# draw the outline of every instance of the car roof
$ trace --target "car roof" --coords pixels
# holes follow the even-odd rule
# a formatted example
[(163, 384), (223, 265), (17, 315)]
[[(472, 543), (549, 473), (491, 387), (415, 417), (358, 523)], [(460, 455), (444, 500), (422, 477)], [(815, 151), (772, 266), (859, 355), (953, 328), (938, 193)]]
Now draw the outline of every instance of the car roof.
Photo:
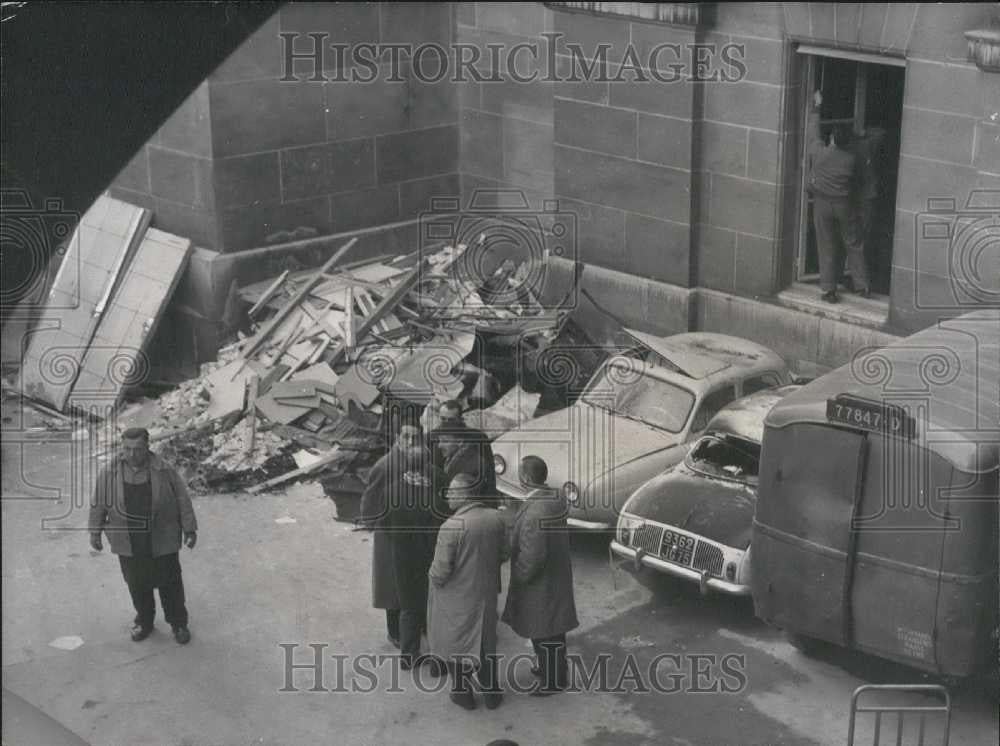
[(688, 332), (665, 337), (650, 334), (627, 328), (626, 333), (664, 359), (669, 367), (673, 367), (686, 376), (693, 379), (706, 379), (732, 369), (742, 369), (741, 372), (770, 369), (775, 366), (784, 367), (783, 361), (772, 349), (751, 341), (729, 335), (706, 332)]
[(736, 400), (719, 411), (709, 422), (706, 432), (714, 432), (731, 434), (759, 444), (763, 438), (764, 420), (767, 414), (775, 404), (789, 394), (801, 388), (801, 385), (791, 384), (771, 389), (766, 389)]
[(827, 418), (827, 400), (845, 395), (877, 403), (897, 401), (911, 406), (919, 430), (915, 442), (940, 455), (963, 472), (997, 469), (1000, 434), (1000, 399), (997, 395), (997, 382), (1000, 378), (1000, 311), (981, 310), (945, 321), (884, 347), (866, 350), (849, 363), (813, 381), (779, 403), (766, 416), (766, 426), (778, 428), (797, 423), (831, 424)]

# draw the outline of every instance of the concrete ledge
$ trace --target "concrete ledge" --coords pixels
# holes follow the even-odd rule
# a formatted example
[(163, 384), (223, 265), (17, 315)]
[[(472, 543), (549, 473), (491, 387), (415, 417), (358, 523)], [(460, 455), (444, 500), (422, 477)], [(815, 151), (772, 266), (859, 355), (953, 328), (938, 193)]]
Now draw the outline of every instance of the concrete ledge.
[(899, 338), (883, 331), (782, 306), (772, 302), (745, 298), (707, 289), (697, 289), (695, 328), (702, 331), (713, 331), (747, 338), (770, 347), (783, 357), (800, 374), (814, 376), (848, 363), (857, 352), (866, 347), (887, 345)]
[[(646, 332), (665, 335), (687, 331), (690, 327), (693, 290), (591, 265), (585, 265), (580, 284), (602, 308), (627, 325)], [(549, 272), (541, 295), (544, 303), (554, 303), (566, 294), (572, 286), (574, 262), (551, 257)], [(579, 306), (582, 300), (581, 313), (585, 319), (590, 304), (578, 297), (576, 301)]]

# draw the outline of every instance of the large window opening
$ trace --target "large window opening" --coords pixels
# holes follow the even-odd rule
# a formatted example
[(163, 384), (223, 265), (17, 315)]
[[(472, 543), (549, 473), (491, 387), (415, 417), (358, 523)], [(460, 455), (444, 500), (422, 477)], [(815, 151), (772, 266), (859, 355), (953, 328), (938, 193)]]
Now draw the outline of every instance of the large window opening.
[[(905, 71), (901, 61), (883, 65), (879, 57), (802, 46), (798, 49), (804, 66), (801, 128), (801, 192), (795, 278), (800, 283), (819, 286), (819, 262), (813, 216), (813, 200), (806, 188), (808, 178), (807, 155), (815, 135), (810, 131), (814, 92), (821, 91), (822, 102), (819, 112), (821, 139), (828, 144), (833, 126), (842, 123), (852, 125), (855, 140), (852, 146), (858, 156), (858, 167), (862, 173), (857, 194), (852, 197), (852, 209), (863, 245), (873, 297), (887, 303), (890, 285)], [(853, 280), (844, 266), (844, 282), (849, 285)], [(866, 210), (871, 214), (868, 221), (862, 220)]]

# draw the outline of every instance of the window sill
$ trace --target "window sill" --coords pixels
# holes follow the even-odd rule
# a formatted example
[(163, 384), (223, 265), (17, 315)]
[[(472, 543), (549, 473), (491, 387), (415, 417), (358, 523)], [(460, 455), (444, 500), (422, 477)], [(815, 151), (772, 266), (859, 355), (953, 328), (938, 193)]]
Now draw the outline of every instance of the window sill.
[(840, 304), (831, 304), (821, 300), (821, 292), (817, 286), (801, 283), (796, 283), (776, 296), (777, 303), (786, 307), (834, 320), (879, 330), (883, 330), (888, 322), (889, 300), (888, 296), (875, 295), (867, 299), (848, 293), (840, 293)]

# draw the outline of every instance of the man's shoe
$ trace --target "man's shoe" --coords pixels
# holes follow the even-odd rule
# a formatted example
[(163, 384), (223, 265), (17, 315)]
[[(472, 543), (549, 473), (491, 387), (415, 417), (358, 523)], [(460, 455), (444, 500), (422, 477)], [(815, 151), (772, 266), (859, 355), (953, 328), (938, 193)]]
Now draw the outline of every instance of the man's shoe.
[(188, 643), (192, 637), (187, 626), (177, 626), (173, 628), (173, 634), (177, 643), (183, 645)]
[(130, 634), (132, 641), (139, 642), (149, 637), (153, 629), (153, 626), (146, 627), (136, 624), (131, 629)]
[(503, 699), (503, 694), (499, 692), (489, 692), (484, 694), (484, 702), (487, 709), (493, 710), (499, 707)]
[(454, 692), (450, 694), (450, 698), (453, 703), (467, 710), (474, 710), (476, 707), (476, 702), (474, 696), (471, 691), (459, 694)]
[(832, 304), (839, 303), (840, 299), (836, 291), (826, 291), (821, 296), (821, 300)]
[(401, 648), (401, 644), (399, 638), (391, 636), (392, 635), (387, 635), (387, 641), (399, 650)]
[(400, 655), (400, 666), (401, 670), (406, 671), (411, 670), (414, 666), (413, 658), (409, 655)]

